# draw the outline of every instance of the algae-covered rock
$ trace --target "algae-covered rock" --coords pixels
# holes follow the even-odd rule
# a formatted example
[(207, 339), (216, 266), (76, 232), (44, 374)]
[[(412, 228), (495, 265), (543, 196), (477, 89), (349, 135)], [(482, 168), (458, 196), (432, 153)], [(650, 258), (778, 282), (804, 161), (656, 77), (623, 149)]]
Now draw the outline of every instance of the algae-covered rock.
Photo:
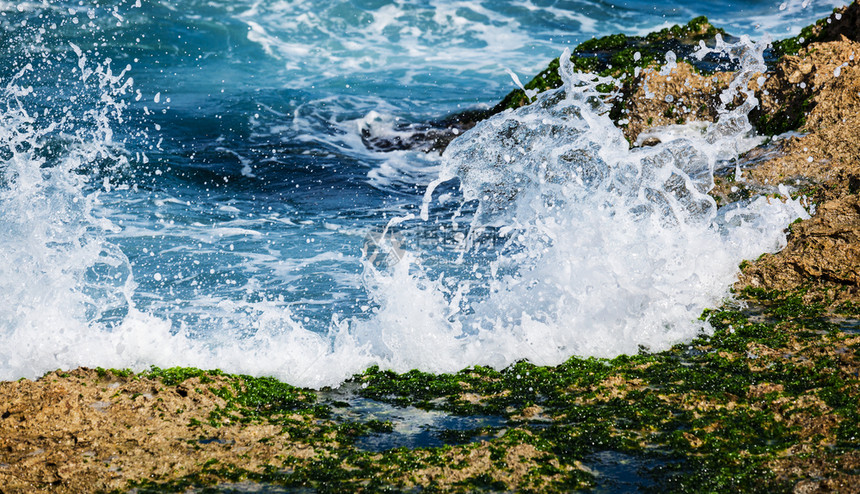
[(778, 58), (784, 55), (795, 55), (803, 48), (814, 42), (822, 42), (837, 41), (844, 37), (849, 40), (860, 41), (860, 5), (856, 1), (849, 5), (837, 8), (830, 16), (818, 20), (814, 23), (802, 29), (797, 36), (774, 41), (774, 52)]
[[(860, 43), (843, 37), (833, 41), (812, 43), (801, 49), (794, 55), (784, 55), (770, 73), (766, 74), (767, 79), (757, 91), (761, 106), (751, 114), (751, 119), (761, 134), (772, 135), (803, 128), (815, 129), (827, 124), (824, 120), (833, 120), (833, 123), (842, 124), (841, 119), (853, 116), (856, 102), (851, 96), (851, 87), (857, 75), (856, 58), (860, 57)], [(816, 112), (813, 108), (822, 102), (825, 107)], [(817, 119), (810, 127), (806, 125), (809, 118)]]
[(817, 183), (835, 183), (842, 173), (850, 175), (857, 172), (857, 158), (860, 147), (857, 137), (857, 130), (860, 125), (860, 43), (847, 40), (811, 44), (795, 56), (785, 56), (759, 91), (765, 122), (771, 122), (780, 129), (788, 127), (798, 130), (805, 135), (792, 137), (784, 141), (783, 156), (760, 165), (751, 171), (751, 176), (758, 181), (781, 182), (790, 177), (803, 177)]
[[(0, 382), (0, 493), (57, 492), (93, 492), (126, 489), (130, 480), (175, 479), (200, 470), (203, 464), (240, 463), (251, 471), (261, 472), (273, 458), (303, 459), (316, 455), (313, 444), (305, 440), (297, 440), (285, 433), (287, 422), (300, 427), (306, 436), (325, 426), (314, 415), (315, 394), (267, 379), (232, 376), (192, 369), (162, 370), (139, 376), (127, 372), (81, 369), (68, 372), (54, 371), (35, 381)], [(278, 421), (262, 420), (266, 412), (248, 413), (252, 410), (242, 401), (256, 398)]]
[[(602, 88), (607, 92), (617, 89), (629, 94), (635, 92), (640, 72), (646, 68), (656, 67), (664, 62), (667, 52), (672, 52), (678, 60), (683, 60), (696, 49), (699, 41), (712, 41), (717, 34), (725, 34), (724, 30), (712, 26), (705, 17), (698, 17), (683, 25), (677, 25), (642, 37), (618, 34), (587, 40), (576, 47), (571, 56), (573, 67), (579, 71), (617, 78), (619, 86)], [(366, 147), (380, 151), (389, 151), (403, 149), (417, 149), (426, 152), (440, 152), (458, 135), (473, 127), (476, 123), (500, 112), (529, 104), (534, 98), (527, 96), (526, 90), (532, 95), (562, 86), (562, 81), (558, 73), (559, 63), (557, 57), (543, 70), (520, 89), (513, 90), (489, 110), (471, 110), (454, 114), (438, 120), (424, 123), (403, 123), (396, 129), (401, 136), (375, 136), (367, 130), (361, 134)], [(718, 64), (710, 59), (690, 61), (696, 72), (710, 73), (718, 69)], [(613, 111), (615, 121), (622, 120), (632, 113), (624, 111), (623, 102), (630, 98), (621, 98)], [(703, 104), (711, 109), (716, 105), (709, 101)], [(636, 136), (631, 134), (627, 137), (632, 141)], [(695, 104), (697, 111), (701, 104)], [(660, 115), (666, 111), (661, 108)]]
[[(686, 57), (697, 47), (699, 41), (712, 41), (717, 34), (726, 34), (724, 30), (711, 25), (705, 16), (693, 19), (685, 25), (678, 25), (651, 33), (643, 37), (618, 34), (587, 40), (576, 47), (571, 56), (572, 65), (580, 71), (618, 78), (622, 85), (630, 82), (638, 75), (640, 70), (649, 67), (654, 67), (663, 62), (667, 52), (673, 52), (678, 59)], [(555, 58), (546, 68), (524, 86), (525, 89), (539, 92), (560, 87), (562, 82), (558, 73), (559, 61)], [(522, 89), (517, 89), (508, 94), (503, 100), (492, 109), (491, 114), (528, 104), (530, 100)], [(713, 62), (697, 60), (693, 62), (699, 70), (711, 71), (714, 67)]]

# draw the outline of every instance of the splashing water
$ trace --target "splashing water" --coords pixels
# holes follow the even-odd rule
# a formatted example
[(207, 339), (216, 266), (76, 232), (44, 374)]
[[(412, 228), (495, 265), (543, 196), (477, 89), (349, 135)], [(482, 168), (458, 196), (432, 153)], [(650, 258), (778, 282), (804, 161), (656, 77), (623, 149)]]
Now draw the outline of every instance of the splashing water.
[[(0, 90), (0, 230), (6, 235), (0, 246), (0, 349), (0, 378), (32, 377), (51, 369), (81, 365), (144, 368), (150, 365), (188, 365), (275, 376), (302, 386), (332, 385), (373, 364), (398, 370), (454, 371), (476, 363), (500, 367), (525, 357), (538, 364), (558, 363), (572, 355), (609, 356), (646, 347), (656, 351), (708, 329), (697, 318), (703, 308), (719, 303), (735, 277), (739, 261), (783, 246), (785, 224), (806, 214), (796, 202), (758, 200), (719, 209), (708, 195), (717, 166), (738, 155), (737, 141), (750, 130), (746, 115), (756, 102), (743, 90), (749, 77), (762, 69), (762, 45), (743, 40), (731, 45), (720, 42), (715, 49), (735, 56), (743, 67), (730, 90), (743, 95), (745, 103), (728, 111), (702, 134), (677, 138), (654, 147), (632, 150), (607, 115), (607, 106), (595, 87), (606, 80), (577, 72), (566, 62), (560, 69), (565, 87), (539, 96), (536, 104), (493, 117), (456, 139), (444, 154), (438, 179), (428, 188), (422, 216), (430, 219), (430, 199), (439, 185), (458, 177), (471, 229), (458, 249), (436, 246), (404, 253), (398, 263), (385, 267), (364, 260), (361, 288), (369, 308), (366, 315), (334, 314), (326, 331), (315, 330), (284, 301), (263, 297), (200, 296), (193, 302), (207, 314), (192, 323), (176, 322), (187, 308), (174, 291), (143, 290), (139, 267), (120, 243), (140, 232), (116, 219), (101, 200), (113, 190), (135, 188), (123, 182), (124, 169), (133, 166), (124, 140), (113, 133), (127, 123), (124, 113), (134, 95), (127, 67), (115, 74), (109, 60), (93, 66), (79, 46), (71, 45), (77, 64), (75, 93), (57, 105), (26, 81), (34, 67), (26, 66)], [(433, 240), (443, 236), (427, 223), (408, 221), (401, 225)], [(217, 235), (255, 234), (248, 225), (235, 221)], [(242, 289), (250, 293), (262, 283), (251, 276)], [(172, 273), (157, 271), (148, 276), (158, 282)], [(259, 257), (296, 254), (263, 251)], [(190, 238), (204, 228), (192, 223)], [(131, 139), (149, 140), (145, 133)]]
[[(742, 67), (724, 96), (720, 119), (701, 134), (678, 138), (653, 147), (629, 149), (620, 130), (608, 119), (608, 108), (596, 86), (609, 80), (573, 71), (567, 50), (561, 57), (562, 89), (542, 94), (535, 104), (489, 118), (453, 142), (445, 152), (443, 173), (428, 189), (423, 210), (424, 219), (435, 186), (457, 177), (465, 200), (479, 201), (470, 236), (482, 228), (492, 228), (505, 244), (485, 270), (477, 264), (462, 270), (477, 275), (471, 282), (489, 287), (485, 296), (454, 296), (415, 265), (412, 274), (401, 264), (380, 283), (377, 328), (391, 365), (405, 371), (430, 347), (435, 351), (420, 363), (436, 370), (452, 371), (471, 363), (502, 366), (524, 357), (538, 364), (557, 364), (572, 354), (606, 356), (635, 352), (642, 347), (657, 351), (707, 330), (707, 325), (697, 320), (703, 309), (719, 303), (736, 277), (739, 261), (783, 247), (785, 224), (807, 214), (796, 201), (769, 201), (763, 198), (719, 210), (709, 195), (717, 163), (738, 156), (737, 144), (752, 129), (746, 117), (757, 101), (747, 89), (750, 78), (765, 70), (762, 54), (767, 41), (755, 44), (745, 37), (733, 45), (719, 39), (714, 50), (701, 47), (698, 57), (715, 50), (735, 57)], [(739, 93), (745, 100), (732, 110), (725, 108)], [(404, 342), (418, 345), (404, 353)]]
[(85, 194), (86, 169), (98, 165), (108, 168), (119, 168), (128, 164), (119, 143), (113, 141), (111, 120), (120, 120), (124, 106), (121, 100), (133, 83), (123, 71), (115, 76), (108, 63), (89, 70), (82, 56), (80, 62), (80, 79), (102, 89), (100, 106), (81, 113), (70, 107), (56, 119), (49, 111), (27, 110), (39, 96), (32, 86), (21, 86), (20, 81), (35, 68), (28, 64), (0, 90), (0, 101), (4, 102), (0, 115), (0, 228), (7, 236), (0, 245), (0, 291), (4, 297), (3, 316), (0, 320), (0, 345), (15, 351), (0, 354), (0, 367), (5, 375), (31, 374), (35, 371), (65, 364), (70, 354), (85, 358), (98, 350), (87, 335), (101, 325), (103, 315), (114, 312), (128, 313), (134, 284), (127, 260), (119, 249), (104, 240), (105, 233), (118, 228), (109, 221), (92, 215), (99, 198), (97, 193)]

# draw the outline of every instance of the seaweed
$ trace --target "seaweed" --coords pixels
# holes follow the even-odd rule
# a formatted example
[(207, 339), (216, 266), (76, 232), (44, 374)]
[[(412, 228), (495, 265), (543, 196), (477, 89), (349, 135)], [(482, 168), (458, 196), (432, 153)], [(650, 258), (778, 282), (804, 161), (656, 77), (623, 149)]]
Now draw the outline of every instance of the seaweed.
[[(356, 447), (356, 440), (364, 435), (393, 433), (392, 423), (378, 420), (344, 420), (324, 411), (340, 402), (270, 379), (212, 373), (226, 379), (230, 386), (212, 383), (208, 389), (229, 402), (222, 410), (239, 423), (264, 421), (285, 426), (281, 432), (318, 449), (313, 458), (284, 457), (259, 466), (210, 461), (179, 479), (139, 481), (129, 485), (141, 492), (170, 492), (240, 481), (327, 492), (382, 492), (409, 490), (460, 492), (515, 490), (525, 492), (557, 492), (611, 485), (612, 480), (597, 477), (583, 465), (605, 452), (636, 458), (649, 489), (677, 492), (716, 492), (731, 489), (747, 492), (788, 492), (799, 479), (780, 472), (781, 462), (828, 461), (833, 465), (860, 446), (860, 413), (855, 405), (860, 397), (860, 343), (827, 322), (823, 304), (803, 303), (803, 293), (746, 288), (737, 295), (756, 310), (745, 310), (730, 304), (701, 314), (710, 329), (692, 341), (658, 353), (645, 352), (608, 359), (572, 357), (558, 366), (539, 366), (523, 360), (501, 370), (476, 365), (453, 374), (433, 374), (414, 370), (402, 374), (372, 366), (346, 384), (364, 399), (460, 415), (494, 415), (501, 418), (503, 426), (441, 431), (449, 443), (440, 447), (396, 448), (373, 453)], [(205, 371), (175, 369), (150, 373), (176, 381), (183, 375), (206, 376)], [(818, 422), (837, 424), (830, 432), (815, 432)], [(814, 455), (796, 455), (795, 450), (813, 451)], [(828, 475), (841, 475), (835, 465)]]
[[(570, 59), (575, 70), (619, 79), (617, 86), (623, 87), (632, 83), (637, 69), (653, 66), (670, 50), (676, 50), (683, 53), (691, 51), (698, 41), (714, 38), (718, 34), (726, 34), (723, 29), (712, 26), (706, 17), (702, 16), (693, 19), (684, 25), (676, 25), (642, 37), (617, 34), (587, 40), (581, 43), (574, 49)], [(527, 90), (545, 91), (561, 87), (562, 81), (558, 74), (559, 60), (556, 58), (523, 87)], [(523, 90), (518, 89), (509, 93), (491, 110), (487, 116), (506, 110), (523, 106), (532, 102)], [(599, 88), (601, 92), (610, 93), (614, 88), (607, 86)], [(709, 64), (702, 64), (698, 69), (704, 72), (709, 72)], [(614, 107), (614, 114), (620, 115), (619, 109)], [(616, 101), (616, 106), (622, 103)]]

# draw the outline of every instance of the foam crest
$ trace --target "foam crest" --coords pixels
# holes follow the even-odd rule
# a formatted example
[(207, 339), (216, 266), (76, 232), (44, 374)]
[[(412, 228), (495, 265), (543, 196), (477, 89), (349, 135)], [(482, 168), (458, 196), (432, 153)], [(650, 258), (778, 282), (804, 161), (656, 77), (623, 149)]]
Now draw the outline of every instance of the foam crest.
[[(67, 354), (91, 355), (99, 345), (87, 337), (93, 326), (106, 326), (105, 316), (128, 313), (134, 283), (127, 257), (115, 246), (104, 240), (105, 234), (117, 228), (114, 224), (92, 213), (99, 203), (99, 193), (87, 189), (88, 176), (85, 172), (92, 168), (117, 169), (127, 164), (120, 145), (114, 141), (110, 121), (120, 117), (124, 104), (121, 99), (129, 90), (132, 80), (125, 78), (125, 70), (115, 76), (108, 62), (80, 72), (81, 81), (99, 89), (101, 106), (86, 110), (70, 109), (57, 119), (45, 119), (34, 107), (41, 96), (26, 82), (34, 73), (32, 65), (26, 66), (0, 88), (0, 228), (6, 236), (0, 247), (0, 289), (6, 301), (0, 311), (0, 346), (8, 350), (0, 353), (0, 371), (5, 378), (27, 375), (47, 365), (59, 366)], [(87, 64), (80, 56), (82, 67)]]
[[(231, 202), (235, 189), (212, 191), (216, 200), (190, 197), (203, 189), (161, 191), (172, 183), (154, 161), (152, 202), (120, 179), (131, 155), (118, 135), (137, 137), (125, 115), (126, 99), (135, 97), (129, 69), (95, 62), (101, 56), (81, 42), (61, 45), (69, 60), (24, 67), (18, 75), (0, 82), (0, 379), (36, 376), (51, 369), (77, 366), (130, 367), (185, 365), (272, 376), (303, 386), (334, 385), (373, 364), (400, 370), (454, 371), (476, 363), (501, 367), (524, 357), (538, 364), (559, 363), (572, 354), (610, 356), (644, 346), (656, 351), (708, 328), (696, 319), (702, 310), (726, 296), (740, 261), (784, 245), (783, 228), (805, 212), (796, 202), (758, 200), (718, 209), (707, 193), (720, 162), (735, 157), (750, 127), (745, 114), (756, 103), (743, 93), (747, 76), (760, 68), (761, 46), (744, 41), (718, 47), (743, 61), (745, 70), (733, 86), (747, 102), (698, 131), (689, 127), (661, 145), (632, 151), (608, 117), (599, 77), (575, 73), (566, 62), (561, 69), (565, 87), (540, 95), (536, 104), (490, 118), (453, 142), (440, 161), (395, 151), (386, 160), (367, 150), (361, 138), (365, 130), (391, 139), (408, 137), (396, 123), (403, 110), (376, 97), (339, 94), (345, 74), (390, 67), (403, 83), (437, 86), (423, 74), (428, 67), (455, 72), (448, 84), (474, 77), (474, 73), (500, 73), (479, 48), (491, 45), (519, 71), (540, 59), (519, 45), (532, 34), (503, 12), (465, 2), (430, 1), (426, 7), (411, 7), (401, 1), (366, 12), (334, 1), (322, 21), (310, 2), (241, 3), (236, 18), (252, 29), (240, 32), (290, 71), (319, 66), (291, 82), (304, 88), (316, 80), (330, 92), (272, 116), (277, 125), (253, 138), (266, 141), (271, 133), (315, 146), (322, 157), (359, 156), (370, 171), (357, 174), (397, 193), (439, 176), (431, 182), (421, 216), (431, 220), (430, 200), (437, 185), (458, 178), (464, 206), (432, 210), (434, 223), (390, 221), (387, 236), (399, 228), (409, 250), (397, 263), (375, 264), (365, 258), (362, 282), (357, 280), (359, 243), (377, 217), (363, 209), (328, 219), (329, 210), (280, 217), (251, 207), (270, 196)], [(218, 151), (238, 159), (244, 179), (264, 179), (266, 169), (251, 169), (245, 151), (219, 145)], [(68, 67), (62, 90), (36, 84), (53, 74), (46, 67)], [(472, 223), (468, 236), (441, 219), (445, 214)], [(413, 109), (427, 107), (426, 101), (403, 98)], [(427, 66), (416, 66), (415, 59), (427, 58)]]
[(421, 268), (411, 255), (407, 255), (393, 267), (392, 273), (383, 273), (370, 264), (365, 265), (366, 285), (373, 297), (373, 302), (377, 305), (369, 320), (353, 320), (352, 332), (363, 342), (368, 345), (377, 363), (402, 372), (415, 368), (436, 372), (448, 372), (455, 371), (462, 367), (462, 361), (451, 356), (462, 357), (465, 349), (462, 328), (458, 321), (451, 322), (452, 308), (449, 302), (448, 292), (439, 280), (434, 280), (421, 273)]
[[(719, 210), (709, 195), (717, 163), (737, 156), (736, 143), (752, 129), (745, 115), (757, 104), (745, 83), (763, 67), (762, 54), (766, 41), (757, 44), (744, 37), (735, 45), (720, 41), (716, 49), (738, 59), (743, 66), (723, 99), (743, 98), (744, 103), (730, 111), (724, 107), (717, 122), (698, 132), (680, 133), (673, 139), (653, 147), (631, 149), (609, 118), (605, 97), (595, 87), (606, 81), (589, 74), (575, 73), (568, 62), (561, 65), (564, 88), (542, 94), (534, 104), (490, 118), (451, 143), (444, 155), (444, 169), (428, 191), (428, 199), (437, 183), (457, 177), (465, 200), (480, 202), (471, 235), (480, 250), (479, 230), (489, 228), (502, 238), (503, 246), (487, 267), (479, 261), (462, 271), (473, 275), (472, 283), (490, 286), (483, 295), (473, 291), (457, 301), (448, 294), (449, 305), (459, 304), (469, 309), (440, 323), (429, 318), (410, 323), (426, 332), (446, 334), (464, 327), (460, 351), (475, 346), (491, 348), (497, 362), (507, 364), (524, 357), (541, 364), (559, 363), (571, 355), (611, 356), (637, 351), (641, 346), (658, 351), (709, 329), (697, 319), (703, 309), (727, 296), (741, 260), (780, 249), (785, 243), (783, 228), (796, 217), (809, 217), (798, 202), (757, 200)], [(403, 276), (393, 275), (389, 283), (400, 295), (414, 289)], [(383, 304), (379, 318), (392, 319), (385, 310), (402, 310)], [(429, 281), (417, 274), (413, 283), (428, 285)]]

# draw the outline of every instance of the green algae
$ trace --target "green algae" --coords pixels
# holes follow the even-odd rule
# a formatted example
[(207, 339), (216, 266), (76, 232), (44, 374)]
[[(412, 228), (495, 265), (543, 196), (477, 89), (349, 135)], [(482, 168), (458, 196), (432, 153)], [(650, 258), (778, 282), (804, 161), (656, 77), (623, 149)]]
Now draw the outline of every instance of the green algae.
[(272, 378), (265, 377), (257, 378), (245, 375), (231, 377), (229, 386), (209, 389), (213, 394), (225, 400), (226, 404), (223, 408), (219, 408), (210, 415), (210, 421), (217, 423), (225, 418), (231, 420), (248, 423), (266, 420), (271, 421), (276, 418), (292, 412), (308, 413), (318, 417), (325, 417), (329, 415), (330, 411), (328, 407), (315, 407), (316, 396), (314, 392), (297, 388)]
[[(774, 58), (779, 59), (786, 55), (797, 55), (801, 50), (809, 45), (822, 39), (822, 32), (827, 25), (828, 17), (826, 17), (816, 21), (816, 22), (801, 29), (800, 33), (796, 36), (774, 41), (772, 44)], [(839, 12), (838, 8), (833, 12)]]
[(759, 133), (766, 136), (773, 136), (799, 129), (805, 125), (807, 116), (815, 105), (812, 87), (802, 88), (793, 86), (781, 99), (782, 102), (776, 110), (768, 112), (757, 109), (750, 114), (751, 122)]
[[(558, 88), (562, 86), (562, 81), (558, 71), (560, 65), (559, 58), (554, 58), (545, 69), (523, 86), (527, 90), (534, 90), (540, 93), (552, 89)], [(512, 109), (527, 105), (533, 101), (527, 97), (526, 93), (522, 89), (517, 89), (506, 95), (488, 114), (483, 116), (483, 119), (508, 109)], [(570, 60), (576, 70), (580, 72), (595, 72), (599, 70), (601, 66), (597, 58), (574, 55), (572, 55)]]
[(112, 369), (114, 368), (105, 369), (101, 367), (96, 367), (97, 375), (101, 378), (106, 378), (111, 375), (122, 378), (126, 378), (134, 376), (134, 372), (129, 369)]
[(575, 53), (617, 50), (625, 47), (628, 43), (628, 39), (626, 35), (622, 34), (614, 34), (598, 38), (594, 38), (586, 41), (578, 45), (574, 50)]
[[(163, 369), (153, 365), (150, 370), (141, 374), (142, 377), (157, 379), (167, 386), (174, 386), (192, 378), (200, 378), (202, 383), (211, 382), (211, 377), (226, 375), (219, 370), (203, 370), (191, 367), (175, 367)], [(111, 371), (116, 374), (113, 370)]]
[[(575, 71), (592, 73), (602, 76), (610, 76), (619, 80), (617, 85), (604, 85), (598, 89), (606, 94), (618, 88), (623, 88), (632, 83), (636, 70), (655, 66), (668, 50), (677, 49), (685, 45), (692, 45), (700, 40), (711, 39), (717, 34), (725, 34), (724, 30), (711, 26), (706, 17), (702, 16), (693, 19), (685, 25), (677, 25), (640, 37), (617, 34), (586, 40), (574, 49), (570, 59)], [(557, 57), (543, 70), (525, 85), (525, 89), (540, 92), (561, 87), (562, 81), (558, 73), (559, 61)], [(491, 110), (487, 116), (509, 109), (517, 108), (532, 102), (521, 88), (509, 93)], [(614, 108), (614, 114), (620, 115), (621, 108)]]
[[(391, 422), (334, 419), (326, 410), (351, 405), (269, 379), (226, 375), (231, 386), (212, 389), (231, 404), (224, 409), (236, 420), (273, 420), (293, 437), (317, 446), (319, 453), (310, 460), (287, 457), (253, 469), (233, 464), (212, 463), (177, 481), (134, 483), (139, 492), (181, 491), (191, 486), (210, 486), (227, 481), (247, 481), (322, 492), (388, 492), (392, 491), (467, 492), (484, 491), (561, 492), (598, 487), (602, 480), (582, 466), (607, 451), (637, 459), (638, 473), (655, 490), (678, 492), (721, 492), (729, 488), (746, 492), (788, 492), (799, 477), (777, 473), (779, 462), (824, 458), (837, 464), (842, 455), (860, 449), (860, 416), (856, 404), (860, 398), (860, 341), (828, 322), (824, 304), (803, 302), (803, 292), (781, 292), (747, 288), (738, 295), (757, 308), (754, 312), (732, 304), (702, 313), (713, 331), (666, 351), (602, 359), (573, 357), (558, 366), (537, 366), (523, 360), (503, 370), (475, 366), (450, 375), (412, 371), (402, 374), (374, 367), (353, 378), (350, 384), (362, 399), (464, 416), (493, 415), (501, 418), (500, 426), (442, 432), (447, 444), (440, 447), (396, 448), (372, 453), (355, 446), (358, 439), (369, 434), (393, 433)], [(163, 375), (173, 383), (180, 375), (205, 376), (203, 371), (175, 369)], [(513, 476), (512, 452), (525, 447), (529, 453)], [(830, 431), (810, 433), (820, 421), (837, 425)], [(802, 444), (816, 453), (806, 456), (787, 453)], [(307, 413), (311, 422), (283, 418), (286, 413)], [(486, 458), (490, 467), (476, 468), (476, 457)]]
[(860, 304), (851, 302), (843, 302), (834, 308), (834, 311), (836, 314), (848, 316), (860, 316)]
[[(604, 84), (598, 89), (609, 96), (617, 90), (622, 94), (630, 94), (635, 78), (636, 69), (655, 68), (669, 50), (684, 52), (700, 41), (713, 39), (717, 34), (726, 35), (725, 31), (710, 24), (706, 17), (700, 16), (683, 25), (677, 25), (640, 37), (617, 34), (586, 40), (573, 50), (571, 61), (576, 71), (612, 77), (618, 81), (614, 84)], [(766, 136), (772, 136), (799, 129), (806, 124), (806, 117), (814, 105), (812, 86), (804, 88), (794, 87), (778, 99), (782, 102), (776, 110), (765, 112), (757, 109), (750, 115), (751, 121), (758, 132)], [(825, 30), (829, 18), (823, 18), (801, 30), (797, 36), (775, 41), (767, 55), (768, 66), (773, 67), (786, 55), (795, 55), (811, 43), (826, 40)], [(524, 86), (525, 90), (541, 92), (561, 87), (562, 81), (558, 74), (559, 60), (555, 59)], [(533, 102), (521, 88), (509, 93), (483, 117), (526, 105)], [(625, 103), (622, 98), (615, 98), (612, 102), (611, 118), (615, 121), (623, 120)], [(692, 64), (695, 73), (712, 74), (719, 68), (700, 61)], [(667, 109), (664, 116), (673, 120), (678, 124), (686, 123), (682, 115), (676, 116), (674, 109)]]
[(651, 42), (665, 41), (675, 39), (684, 40), (688, 42), (697, 42), (701, 40), (711, 39), (718, 34), (726, 35), (726, 32), (721, 28), (713, 27), (705, 16), (700, 16), (690, 20), (686, 25), (677, 25), (646, 35), (644, 40)]

